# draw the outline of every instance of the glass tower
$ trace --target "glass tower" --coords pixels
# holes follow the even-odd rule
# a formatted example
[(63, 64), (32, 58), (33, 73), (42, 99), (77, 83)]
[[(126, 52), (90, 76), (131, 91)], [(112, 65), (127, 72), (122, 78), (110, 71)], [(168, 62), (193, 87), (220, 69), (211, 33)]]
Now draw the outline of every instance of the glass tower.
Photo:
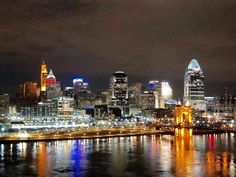
[(184, 81), (184, 105), (191, 106), (192, 106), (193, 109), (202, 111), (205, 110), (204, 91), (204, 76), (200, 66), (196, 59), (192, 59), (187, 68), (185, 72)]
[(111, 92), (112, 100), (113, 105), (123, 106), (128, 104), (128, 78), (126, 74), (122, 71), (118, 71), (112, 75), (110, 79), (110, 88)]

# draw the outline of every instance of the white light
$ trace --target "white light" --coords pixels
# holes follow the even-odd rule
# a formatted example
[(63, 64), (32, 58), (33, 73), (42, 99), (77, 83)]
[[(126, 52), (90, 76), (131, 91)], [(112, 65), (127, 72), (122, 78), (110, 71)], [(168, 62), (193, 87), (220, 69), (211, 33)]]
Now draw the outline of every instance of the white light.
[(73, 78), (73, 83), (79, 82), (83, 82), (83, 79), (81, 78), (75, 78), (74, 80)]
[(172, 95), (172, 89), (169, 84), (168, 82), (161, 82), (162, 86), (162, 97), (165, 99), (171, 99)]
[(19, 135), (19, 138), (28, 138), (30, 136), (26, 133), (19, 133), (18, 137)]

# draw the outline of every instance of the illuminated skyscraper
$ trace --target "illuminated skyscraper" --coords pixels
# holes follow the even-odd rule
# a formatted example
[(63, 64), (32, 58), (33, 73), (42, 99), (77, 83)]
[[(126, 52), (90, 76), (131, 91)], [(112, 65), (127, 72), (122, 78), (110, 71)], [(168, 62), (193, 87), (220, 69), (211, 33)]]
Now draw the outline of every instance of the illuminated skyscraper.
[(54, 75), (52, 71), (52, 69), (50, 69), (49, 73), (46, 78), (46, 85), (53, 85), (57, 83), (56, 81), (56, 77)]
[(7, 94), (0, 93), (0, 116), (7, 115), (9, 111), (9, 108), (10, 96)]
[(155, 98), (155, 108), (165, 108), (165, 104), (169, 101), (173, 99), (173, 92), (171, 86), (170, 87), (169, 82), (165, 81), (151, 80), (148, 84), (148, 90), (154, 94)]
[(140, 105), (143, 110), (146, 109), (154, 109), (155, 107), (155, 97), (153, 93), (153, 92), (148, 91), (144, 91), (140, 96)]
[(160, 82), (156, 85), (153, 94), (154, 92), (155, 98), (155, 108), (165, 108), (165, 104), (169, 101), (173, 99), (173, 92), (171, 86), (170, 87), (169, 82), (165, 81), (162, 81)]
[(143, 88), (143, 85), (140, 83), (133, 83), (135, 84), (131, 84), (129, 87), (129, 104), (130, 106), (134, 106), (138, 107), (139, 106), (139, 102), (140, 96), (142, 92)]
[(77, 94), (87, 92), (85, 93), (89, 92), (88, 83), (86, 82), (84, 82), (83, 78), (76, 78), (74, 79), (73, 80), (73, 84), (74, 92), (75, 96)]
[(185, 72), (184, 81), (184, 105), (188, 106), (192, 106), (193, 109), (198, 110), (205, 110), (204, 91), (204, 76), (199, 64), (196, 59), (192, 59)]
[(47, 70), (47, 66), (43, 60), (43, 62), (41, 66), (41, 73), (40, 77), (41, 81), (40, 79), (41, 83), (41, 92), (45, 92), (46, 90), (46, 80), (48, 71)]
[(128, 104), (128, 78), (126, 74), (122, 71), (118, 71), (112, 75), (110, 79), (110, 88), (112, 99), (112, 104), (116, 106), (124, 106)]
[(75, 106), (78, 110), (79, 109), (86, 107), (92, 106), (92, 102), (95, 98), (94, 96), (89, 89), (89, 86), (87, 82), (85, 82), (83, 78), (76, 78), (74, 79), (73, 80), (73, 87), (75, 102)]
[(64, 92), (64, 96), (67, 97), (74, 98), (74, 88), (72, 87), (65, 87)]
[(49, 100), (51, 100), (58, 97), (60, 94), (60, 83), (57, 82), (56, 78), (53, 73), (51, 69), (48, 75), (47, 74), (46, 83), (46, 98)]
[(159, 81), (157, 80), (150, 80), (148, 84), (148, 90), (150, 91), (154, 91), (157, 87), (159, 85)]

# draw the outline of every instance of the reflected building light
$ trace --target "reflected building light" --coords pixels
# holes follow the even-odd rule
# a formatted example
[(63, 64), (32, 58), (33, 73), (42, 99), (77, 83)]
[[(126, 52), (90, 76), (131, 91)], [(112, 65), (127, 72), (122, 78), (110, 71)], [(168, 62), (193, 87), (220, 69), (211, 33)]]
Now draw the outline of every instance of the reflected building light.
[(231, 161), (230, 159), (229, 168), (229, 175), (232, 176), (236, 176), (235, 165), (234, 161), (235, 163), (235, 158), (233, 154), (231, 154), (230, 157)]
[(21, 157), (25, 157), (26, 155), (26, 153), (27, 143), (23, 142), (19, 144), (19, 148), (21, 156)]
[(1, 144), (0, 151), (1, 149), (0, 154), (1, 160), (0, 158), (1, 162), (4, 158), (4, 151), (5, 147), (4, 144)]

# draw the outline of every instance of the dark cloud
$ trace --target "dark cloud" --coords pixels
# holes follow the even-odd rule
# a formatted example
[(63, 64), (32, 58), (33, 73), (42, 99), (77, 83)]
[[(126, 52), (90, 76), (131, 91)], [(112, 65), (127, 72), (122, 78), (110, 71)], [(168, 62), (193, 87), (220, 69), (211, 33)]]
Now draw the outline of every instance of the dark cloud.
[(117, 70), (123, 70), (128, 73), (131, 82), (139, 81), (146, 82), (150, 79), (162, 79), (169, 80), (174, 88), (176, 97), (182, 96), (184, 70), (192, 58), (197, 58), (206, 76), (206, 86), (207, 94), (223, 94), (224, 85), (229, 85), (232, 91), (236, 92), (234, 74), (235, 76), (236, 54), (235, 48), (236, 44), (236, 0), (220, 0), (216, 1), (206, 0), (191, 1), (187, 0), (174, 0), (168, 1), (162, 0), (49, 0), (27, 0), (23, 1), (0, 1), (0, 74), (1, 88), (13, 92), (19, 82), (27, 80), (38, 80), (40, 62), (44, 59), (54, 71), (56, 75), (65, 84), (70, 84), (70, 79), (77, 75), (82, 75), (88, 79), (95, 90), (107, 87), (109, 74)]

